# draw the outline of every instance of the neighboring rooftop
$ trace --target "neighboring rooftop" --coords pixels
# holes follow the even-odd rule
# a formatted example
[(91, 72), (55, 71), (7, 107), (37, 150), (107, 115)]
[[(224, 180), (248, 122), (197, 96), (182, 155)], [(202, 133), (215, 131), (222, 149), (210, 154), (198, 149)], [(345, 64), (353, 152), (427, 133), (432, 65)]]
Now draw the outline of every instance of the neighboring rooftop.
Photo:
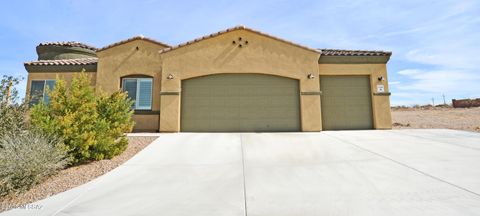
[(39, 44), (38, 46), (59, 46), (74, 47), (78, 47), (87, 49), (95, 51), (98, 49), (94, 47), (80, 42), (74, 41), (66, 41), (64, 42), (44, 42)]
[(375, 51), (363, 50), (354, 50), (336, 49), (317, 49), (322, 52), (322, 56), (389, 56), (393, 53), (389, 51), (381, 51), (373, 50)]
[(51, 60), (42, 60), (26, 62), (25, 61), (24, 65), (29, 66), (48, 66), (67, 65), (93, 65), (97, 63), (98, 59), (96, 58), (80, 58), (76, 59), (71, 59)]

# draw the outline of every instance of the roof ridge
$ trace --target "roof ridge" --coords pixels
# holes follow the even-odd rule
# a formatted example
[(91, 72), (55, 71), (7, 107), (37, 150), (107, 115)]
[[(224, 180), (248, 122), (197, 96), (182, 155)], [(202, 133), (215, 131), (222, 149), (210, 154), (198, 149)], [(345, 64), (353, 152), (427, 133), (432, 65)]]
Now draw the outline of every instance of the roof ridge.
[(305, 46), (286, 40), (260, 31), (249, 28), (243, 25), (238, 25), (233, 27), (222, 30), (217, 32), (202, 36), (186, 42), (160, 50), (159, 53), (165, 53), (185, 46), (204, 40), (208, 39), (230, 32), (237, 30), (246, 30), (254, 33), (280, 41), (294, 46), (314, 52), (319, 53), (321, 53), (321, 51)]
[(171, 46), (167, 44), (144, 36), (145, 35), (139, 34), (141, 35), (134, 36), (130, 38), (119, 41), (103, 47), (96, 50), (99, 52), (116, 46), (130, 42), (136, 40), (144, 40), (157, 44), (168, 47), (170, 47)]

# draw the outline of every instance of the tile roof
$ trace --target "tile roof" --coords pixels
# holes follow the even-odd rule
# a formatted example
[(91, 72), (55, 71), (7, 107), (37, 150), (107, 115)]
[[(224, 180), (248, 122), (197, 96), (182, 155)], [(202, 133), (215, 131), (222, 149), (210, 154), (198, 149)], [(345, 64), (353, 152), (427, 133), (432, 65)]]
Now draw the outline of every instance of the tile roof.
[(55, 66), (66, 65), (93, 65), (97, 63), (98, 59), (99, 58), (81, 58), (77, 59), (71, 59), (51, 60), (42, 60), (26, 62), (25, 61), (24, 65), (31, 66), (47, 66), (51, 65)]
[(74, 47), (78, 47), (87, 49), (95, 51), (98, 49), (94, 47), (80, 42), (74, 41), (67, 41), (65, 42), (44, 42), (39, 44), (38, 46), (63, 46)]
[(324, 56), (391, 56), (392, 52), (388, 51), (379, 51), (357, 50), (353, 50), (335, 49), (317, 49), (321, 51), (323, 57)]
[(98, 52), (101, 51), (117, 46), (123, 44), (136, 40), (143, 40), (147, 41), (164, 46), (169, 47), (171, 46), (169, 45), (144, 36), (142, 35), (138, 35), (140, 36), (137, 36), (124, 40), (108, 45), (97, 50)]
[(211, 38), (230, 32), (237, 30), (245, 30), (261, 35), (280, 41), (294, 46), (318, 53), (322, 52), (321, 51), (314, 49), (301, 45), (276, 37), (259, 31), (248, 28), (244, 26), (235, 26), (237, 27), (230, 28), (214, 33), (186, 42), (176, 45), (171, 47), (165, 48), (159, 51), (160, 53), (164, 53), (183, 47), (203, 40)]

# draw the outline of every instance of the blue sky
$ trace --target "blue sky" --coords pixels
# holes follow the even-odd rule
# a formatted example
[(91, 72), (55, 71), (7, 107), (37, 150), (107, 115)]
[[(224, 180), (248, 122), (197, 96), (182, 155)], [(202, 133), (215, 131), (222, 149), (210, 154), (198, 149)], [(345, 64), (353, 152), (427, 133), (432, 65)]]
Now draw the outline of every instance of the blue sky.
[[(80, 41), (97, 47), (101, 47), (140, 34), (173, 45), (240, 24), (289, 40), (314, 48), (331, 48), (385, 50), (393, 51), (393, 55), (388, 65), (388, 74), (392, 95), (391, 99), (392, 105), (407, 105), (431, 103), (431, 97), (435, 98), (436, 103), (441, 101), (444, 93), (448, 101), (452, 98), (480, 98), (480, 2), (476, 0), (398, 0), (394, 1), (362, 0), (348, 1), (342, 0), (296, 1), (167, 1), (145, 0), (126, 1), (114, 0), (44, 0), (40, 1), (5, 1), (0, 8), (0, 75), (6, 74), (27, 77), (23, 62), (37, 59), (35, 48), (38, 43), (46, 41)], [(25, 82), (20, 89), (24, 95)]]

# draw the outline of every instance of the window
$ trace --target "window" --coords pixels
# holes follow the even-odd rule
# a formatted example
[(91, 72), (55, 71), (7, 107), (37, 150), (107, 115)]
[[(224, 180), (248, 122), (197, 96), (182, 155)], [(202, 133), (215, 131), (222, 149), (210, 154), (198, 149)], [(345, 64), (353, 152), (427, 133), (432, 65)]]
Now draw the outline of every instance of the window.
[(122, 89), (127, 92), (129, 98), (135, 101), (132, 108), (136, 110), (151, 110), (152, 96), (152, 78), (123, 78), (122, 83)]
[(30, 106), (37, 104), (42, 100), (46, 103), (48, 104), (49, 102), (49, 97), (47, 93), (47, 89), (51, 90), (54, 88), (56, 80), (32, 80), (31, 82), (30, 97)]

